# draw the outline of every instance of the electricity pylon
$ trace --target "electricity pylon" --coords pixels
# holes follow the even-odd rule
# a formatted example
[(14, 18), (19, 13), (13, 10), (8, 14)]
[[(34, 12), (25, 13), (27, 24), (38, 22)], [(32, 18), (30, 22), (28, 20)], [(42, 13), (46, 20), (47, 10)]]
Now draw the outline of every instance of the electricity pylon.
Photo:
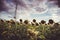
[(17, 18), (17, 16), (16, 18), (17, 14), (18, 4), (16, 1), (15, 13), (15, 17), (14, 15), (15, 22)]

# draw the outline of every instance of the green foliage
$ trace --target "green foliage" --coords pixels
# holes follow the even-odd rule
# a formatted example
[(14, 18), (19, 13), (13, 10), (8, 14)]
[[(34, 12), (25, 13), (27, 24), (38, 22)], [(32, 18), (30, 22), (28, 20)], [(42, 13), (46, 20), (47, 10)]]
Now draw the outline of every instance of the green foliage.
[[(2, 25), (0, 21), (0, 40), (56, 40), (60, 40), (60, 26), (54, 27), (56, 26), (50, 27), (52, 26), (42, 24), (38, 26), (34, 26), (30, 24), (20, 24), (16, 22), (15, 24), (11, 24), (4, 22), (3, 21)], [(56, 38), (57, 38), (58, 39), (56, 39)]]

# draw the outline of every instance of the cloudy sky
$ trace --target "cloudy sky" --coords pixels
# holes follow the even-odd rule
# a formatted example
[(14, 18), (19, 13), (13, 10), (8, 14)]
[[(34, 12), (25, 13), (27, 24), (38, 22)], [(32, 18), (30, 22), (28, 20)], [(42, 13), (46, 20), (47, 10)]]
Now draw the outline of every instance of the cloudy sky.
[(9, 20), (10, 19), (14, 19), (15, 13), (16, 2), (18, 4), (17, 7), (17, 13), (16, 14), (17, 20), (22, 19), (24, 20), (27, 19), (30, 21), (32, 21), (32, 19), (36, 19), (37, 21), (38, 22), (42, 20), (44, 20), (49, 21), (47, 20), (52, 19), (57, 22), (60, 21), (60, 1), (58, 0), (0, 0), (0, 17), (1, 19), (5, 19)]

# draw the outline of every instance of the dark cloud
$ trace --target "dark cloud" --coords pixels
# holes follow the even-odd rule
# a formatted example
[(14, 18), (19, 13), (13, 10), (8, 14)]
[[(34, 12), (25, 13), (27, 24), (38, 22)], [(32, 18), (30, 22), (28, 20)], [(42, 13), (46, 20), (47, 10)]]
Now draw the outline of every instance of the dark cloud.
[(60, 0), (58, 0), (58, 7), (60, 7)]
[(55, 0), (48, 0), (51, 1), (57, 1)]
[(27, 8), (27, 7), (24, 1), (22, 0), (0, 0), (0, 12), (4, 11), (8, 11), (9, 7), (5, 4), (9, 3), (7, 4), (12, 3), (15, 5), (16, 5), (16, 2), (19, 6), (23, 7)]
[(12, 2), (16, 5), (17, 4), (22, 7), (27, 7), (24, 1), (22, 0), (12, 0)]
[[(5, 4), (8, 3), (13, 3), (15, 6), (17, 4), (22, 7), (27, 8), (28, 8), (27, 5), (28, 4), (25, 4), (24, 0), (0, 0), (0, 12), (5, 11), (7, 11), (9, 7)], [(54, 4), (58, 5), (59, 8), (60, 6), (60, 0), (49, 0), (49, 2), (53, 1), (54, 3)], [(36, 0), (39, 1), (45, 1), (43, 0)], [(28, 0), (31, 2), (32, 2), (32, 0)], [(33, 3), (33, 5), (34, 5), (34, 4)]]
[(44, 1), (42, 0), (37, 0), (40, 1)]
[(0, 12), (5, 11), (9, 10), (8, 9), (8, 7), (6, 5), (5, 0), (0, 0)]
[(54, 4), (58, 5), (59, 8), (60, 6), (60, 0), (49, 0), (49, 2), (53, 1), (54, 3)]

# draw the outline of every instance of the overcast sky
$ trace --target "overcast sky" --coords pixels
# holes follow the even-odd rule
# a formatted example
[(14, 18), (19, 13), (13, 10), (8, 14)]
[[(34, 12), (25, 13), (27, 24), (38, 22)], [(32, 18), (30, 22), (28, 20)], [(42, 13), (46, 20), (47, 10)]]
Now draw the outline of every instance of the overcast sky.
[[(36, 19), (37, 21), (38, 22), (42, 20), (44, 20), (49, 21), (47, 20), (52, 19), (57, 22), (60, 21), (60, 8), (57, 0), (18, 0), (20, 1), (17, 0), (18, 4), (17, 14), (16, 18), (17, 16), (17, 20), (22, 19), (24, 20), (27, 19), (30, 21), (32, 21), (32, 19)], [(9, 20), (10, 19), (14, 19), (15, 9), (16, 0), (11, 1), (13, 0), (2, 0), (4, 1), (1, 0), (0, 3), (0, 18)]]

